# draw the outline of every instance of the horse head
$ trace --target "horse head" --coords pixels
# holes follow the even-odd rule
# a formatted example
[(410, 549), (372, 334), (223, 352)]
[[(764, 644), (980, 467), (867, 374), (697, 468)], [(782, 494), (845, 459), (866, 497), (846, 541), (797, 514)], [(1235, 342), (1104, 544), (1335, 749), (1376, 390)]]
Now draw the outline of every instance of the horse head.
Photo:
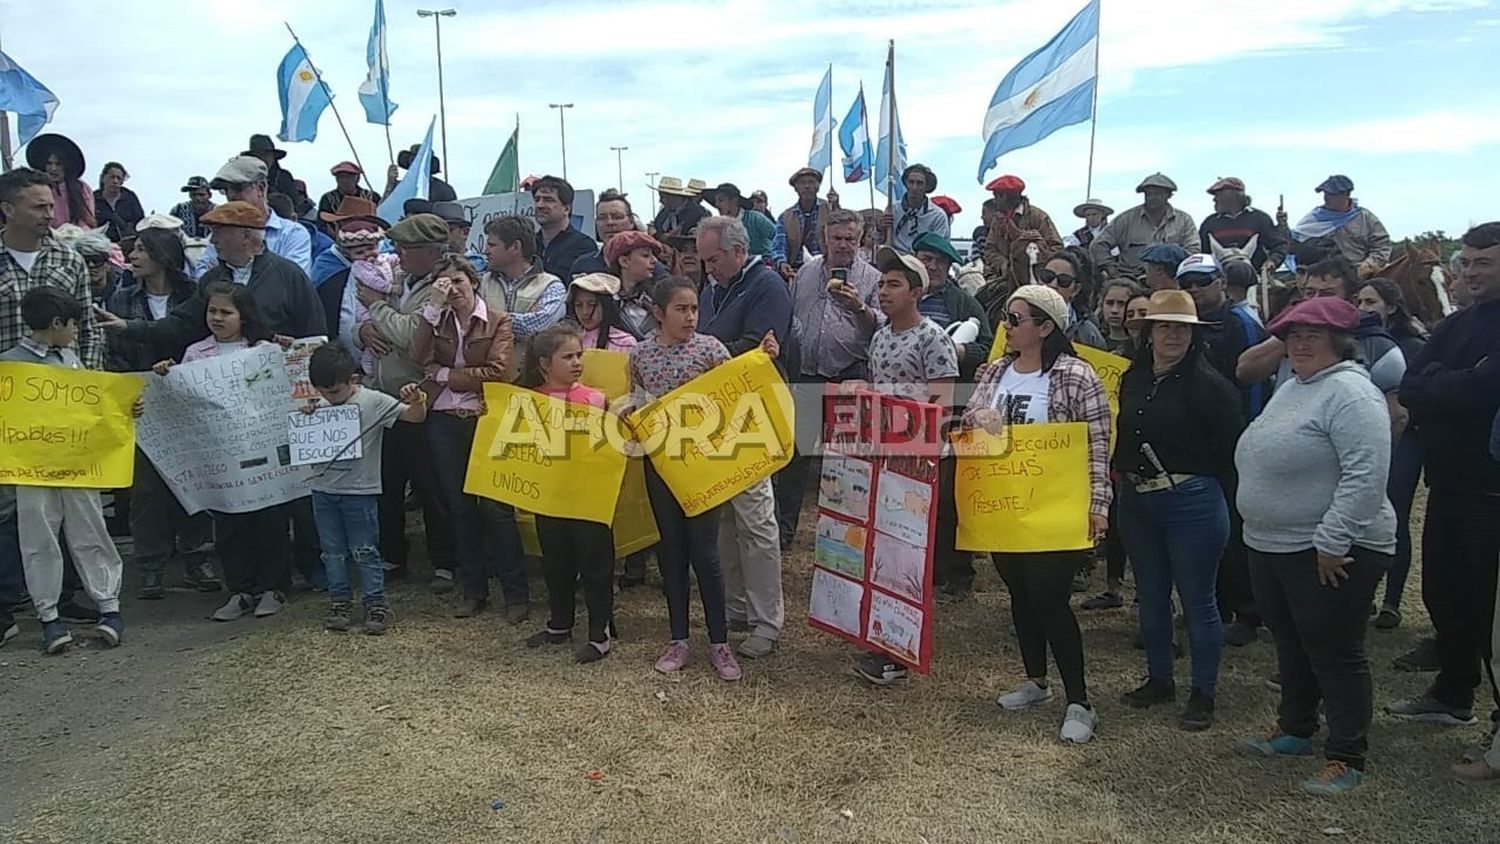
[(1214, 259), (1222, 269), (1227, 263), (1240, 262), (1253, 265), (1252, 257), (1258, 248), (1258, 234), (1252, 236), (1243, 247), (1225, 247), (1210, 235), (1209, 240)]

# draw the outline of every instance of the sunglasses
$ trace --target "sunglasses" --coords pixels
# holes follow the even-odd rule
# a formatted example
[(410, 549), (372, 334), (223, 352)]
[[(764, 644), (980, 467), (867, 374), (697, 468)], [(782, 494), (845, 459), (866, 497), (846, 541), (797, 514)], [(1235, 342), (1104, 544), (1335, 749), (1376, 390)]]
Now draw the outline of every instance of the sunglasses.
[(1179, 288), (1186, 290), (1198, 287), (1205, 287), (1213, 283), (1218, 280), (1218, 276), (1204, 273), (1193, 273), (1178, 279)]
[(1041, 322), (1036, 317), (1026, 316), (1013, 312), (1007, 311), (1004, 318), (1007, 325), (1012, 329), (1017, 328), (1024, 323), (1034, 323)]
[(1033, 271), (1038, 282), (1044, 285), (1054, 285), (1064, 289), (1071, 288), (1074, 284), (1076, 280), (1075, 276), (1063, 273), (1057, 273), (1044, 268), (1040, 268)]

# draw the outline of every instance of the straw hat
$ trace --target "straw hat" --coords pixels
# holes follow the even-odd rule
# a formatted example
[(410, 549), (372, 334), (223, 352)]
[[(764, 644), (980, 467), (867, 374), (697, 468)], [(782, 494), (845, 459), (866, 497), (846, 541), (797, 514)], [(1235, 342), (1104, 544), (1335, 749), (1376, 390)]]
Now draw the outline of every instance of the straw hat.
[(1147, 313), (1141, 320), (1151, 322), (1163, 322), (1196, 325), (1205, 325), (1209, 324), (1198, 319), (1195, 301), (1189, 293), (1184, 290), (1157, 290), (1150, 296)]
[(686, 186), (687, 196), (700, 196), (708, 190), (708, 185), (704, 180), (698, 179), (690, 179)]
[(1096, 210), (1102, 213), (1106, 216), (1113, 216), (1114, 210), (1099, 199), (1089, 198), (1084, 202), (1076, 206), (1073, 210), (1074, 216), (1082, 219), (1089, 210)]
[(662, 176), (655, 186), (655, 190), (659, 193), (668, 195), (690, 197), (696, 194), (683, 187), (685, 186), (680, 178), (668, 176)]

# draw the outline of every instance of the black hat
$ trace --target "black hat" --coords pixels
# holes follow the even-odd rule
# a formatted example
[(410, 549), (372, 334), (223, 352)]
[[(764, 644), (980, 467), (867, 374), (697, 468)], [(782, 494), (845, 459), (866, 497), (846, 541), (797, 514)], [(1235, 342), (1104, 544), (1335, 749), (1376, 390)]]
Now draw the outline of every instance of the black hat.
[[(409, 169), (416, 155), (420, 149), (421, 144), (413, 144), (409, 149), (401, 151), (397, 155), (397, 166), (404, 170)], [(434, 175), (441, 172), (440, 158), (436, 154), (432, 154), (430, 173)]]
[(85, 160), (82, 151), (75, 142), (61, 134), (47, 133), (35, 137), (27, 144), (26, 157), (28, 165), (34, 169), (44, 172), (47, 158), (55, 154), (61, 162), (66, 179), (80, 179), (85, 169)]
[(192, 176), (186, 181), (185, 185), (181, 188), (181, 192), (187, 193), (191, 193), (198, 190), (207, 190), (211, 188), (209, 182), (205, 177), (199, 176)]
[(720, 193), (735, 197), (739, 202), (740, 208), (748, 210), (753, 208), (753, 202), (749, 199), (745, 198), (743, 194), (735, 184), (726, 182), (720, 184), (714, 188), (705, 190), (701, 193), (701, 199), (715, 206)]
[(919, 172), (924, 174), (927, 185), (927, 192), (930, 193), (936, 190), (938, 183), (936, 175), (930, 168), (923, 164), (916, 163), (909, 166), (902, 172), (901, 177), (903, 184), (912, 172)]
[(457, 202), (449, 201), (437, 201), (431, 203), (430, 212), (440, 218), (451, 226), (470, 227), (472, 224), (464, 206)]
[(248, 148), (240, 155), (257, 156), (262, 153), (270, 152), (274, 154), (275, 159), (280, 160), (287, 155), (286, 151), (276, 148), (273, 141), (267, 134), (252, 134), (249, 139)]

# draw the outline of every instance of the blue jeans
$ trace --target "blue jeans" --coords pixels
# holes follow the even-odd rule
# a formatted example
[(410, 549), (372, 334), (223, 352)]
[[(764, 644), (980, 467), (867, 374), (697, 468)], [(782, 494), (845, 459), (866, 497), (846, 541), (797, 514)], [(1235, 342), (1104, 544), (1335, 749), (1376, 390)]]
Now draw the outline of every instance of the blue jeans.
[(1222, 646), (1221, 619), (1216, 599), (1216, 584), (1220, 560), (1229, 535), (1229, 515), (1221, 483), (1211, 476), (1197, 476), (1170, 489), (1139, 494), (1128, 481), (1121, 484), (1118, 512), (1122, 536), (1135, 575), (1136, 589), (1140, 604), (1139, 623), (1147, 657), (1148, 677), (1166, 681), (1173, 680), (1172, 618), (1171, 593), (1175, 584), (1187, 622), (1191, 662), (1192, 688), (1212, 698), (1215, 694)]
[(352, 558), (359, 570), (365, 607), (386, 605), (383, 562), (378, 547), (379, 532), (378, 495), (335, 494), (313, 491), (311, 504), (321, 549), (321, 559), (327, 580), (328, 596), (331, 601), (347, 602), (353, 598), (346, 564)]
[(1397, 522), (1396, 549), (1386, 582), (1384, 606), (1399, 608), (1412, 561), (1412, 546), (1410, 528), (1410, 514), (1422, 467), (1422, 450), (1417, 432), (1407, 429), (1395, 446), (1392, 455), (1387, 487), (1388, 497), (1395, 511)]
[(456, 573), (458, 584), (465, 599), (488, 600), (490, 563), (495, 562), (506, 605), (526, 605), (529, 601), (529, 588), (523, 565), (523, 552), (513, 507), (465, 493), (464, 487), (477, 419), (440, 411), (431, 414), (425, 424), (433, 465), (440, 491), (447, 502), (454, 533)]

